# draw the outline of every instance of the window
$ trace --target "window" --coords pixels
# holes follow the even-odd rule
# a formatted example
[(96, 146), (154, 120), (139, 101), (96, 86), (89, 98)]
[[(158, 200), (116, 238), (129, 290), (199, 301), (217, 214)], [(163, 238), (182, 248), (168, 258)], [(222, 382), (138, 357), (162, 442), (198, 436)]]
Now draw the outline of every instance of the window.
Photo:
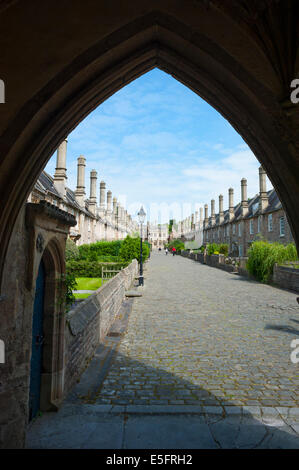
[(239, 257), (243, 257), (243, 245), (239, 245)]
[(282, 217), (280, 219), (280, 235), (281, 237), (285, 236), (285, 219), (286, 218)]
[(273, 219), (272, 214), (269, 214), (268, 219), (268, 232), (272, 232), (273, 230)]
[(242, 229), (241, 224), (240, 222), (238, 226), (238, 232), (240, 238), (242, 234)]
[(250, 220), (250, 233), (251, 235), (254, 234), (254, 221), (252, 220)]
[(259, 215), (258, 220), (258, 227), (257, 232), (260, 233), (261, 231), (261, 218)]
[(233, 234), (236, 234), (236, 226), (234, 223), (233, 228)]

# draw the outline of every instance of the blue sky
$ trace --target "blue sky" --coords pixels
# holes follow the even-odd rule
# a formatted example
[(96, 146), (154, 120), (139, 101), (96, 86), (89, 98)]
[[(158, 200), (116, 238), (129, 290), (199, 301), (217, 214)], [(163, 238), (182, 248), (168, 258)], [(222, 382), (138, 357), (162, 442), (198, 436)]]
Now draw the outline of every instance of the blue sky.
[[(86, 157), (86, 194), (89, 195), (89, 173), (94, 168), (98, 173), (98, 187), (101, 180), (106, 181), (106, 186), (126, 207), (133, 216), (143, 204), (151, 221), (166, 222), (172, 216), (181, 219), (210, 201), (214, 198), (218, 210), (218, 197), (221, 192), (224, 196), (224, 209), (228, 204), (227, 189), (232, 186), (235, 190), (235, 204), (240, 200), (240, 181), (244, 176), (248, 181), (248, 196), (254, 196), (258, 191), (258, 171), (259, 163), (241, 137), (220, 114), (189, 89), (162, 71), (156, 69), (139, 78), (115, 94), (89, 115), (68, 137), (67, 170), (68, 179), (67, 183), (70, 188), (75, 189), (76, 183), (76, 165), (77, 157), (82, 154)], [(56, 153), (47, 164), (46, 171), (53, 175), (55, 170)], [(272, 187), (268, 180), (268, 188)]]

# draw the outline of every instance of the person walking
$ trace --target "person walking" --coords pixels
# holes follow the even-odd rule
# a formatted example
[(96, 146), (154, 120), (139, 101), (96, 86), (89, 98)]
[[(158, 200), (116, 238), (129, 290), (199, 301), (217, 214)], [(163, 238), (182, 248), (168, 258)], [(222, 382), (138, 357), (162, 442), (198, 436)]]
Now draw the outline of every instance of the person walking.
[(173, 256), (175, 256), (176, 252), (176, 248), (174, 247), (173, 246), (172, 251)]
[(168, 254), (168, 248), (166, 246), (165, 253), (167, 256)]

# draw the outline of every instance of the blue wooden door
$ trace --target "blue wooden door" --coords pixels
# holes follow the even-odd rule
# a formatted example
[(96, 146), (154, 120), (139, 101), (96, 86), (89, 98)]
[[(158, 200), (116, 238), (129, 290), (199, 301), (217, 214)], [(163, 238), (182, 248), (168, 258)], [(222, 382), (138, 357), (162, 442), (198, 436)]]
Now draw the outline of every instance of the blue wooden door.
[(32, 328), (32, 347), (31, 364), (30, 381), (29, 404), (29, 420), (33, 419), (37, 414), (40, 408), (40, 395), (41, 381), (42, 361), (43, 339), (44, 341), (43, 328), (44, 293), (45, 278), (45, 274), (43, 262), (41, 261), (39, 268), (36, 284)]

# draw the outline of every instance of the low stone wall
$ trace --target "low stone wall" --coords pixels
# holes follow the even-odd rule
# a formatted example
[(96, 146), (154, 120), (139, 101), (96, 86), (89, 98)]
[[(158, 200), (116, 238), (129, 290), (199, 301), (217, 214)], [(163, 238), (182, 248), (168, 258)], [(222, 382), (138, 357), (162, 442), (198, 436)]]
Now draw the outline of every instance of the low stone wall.
[(125, 291), (131, 287), (137, 274), (138, 264), (135, 259), (128, 267), (124, 269), (100, 288), (93, 294), (68, 313), (67, 318), (67, 325), (65, 337), (65, 368), (64, 395), (66, 395), (80, 376), (89, 362), (99, 344), (104, 338), (118, 313), (125, 295)]
[(299, 293), (299, 269), (291, 268), (290, 267), (278, 266), (277, 263), (274, 267), (273, 274), (273, 283), (279, 287), (295, 291), (295, 292)]

